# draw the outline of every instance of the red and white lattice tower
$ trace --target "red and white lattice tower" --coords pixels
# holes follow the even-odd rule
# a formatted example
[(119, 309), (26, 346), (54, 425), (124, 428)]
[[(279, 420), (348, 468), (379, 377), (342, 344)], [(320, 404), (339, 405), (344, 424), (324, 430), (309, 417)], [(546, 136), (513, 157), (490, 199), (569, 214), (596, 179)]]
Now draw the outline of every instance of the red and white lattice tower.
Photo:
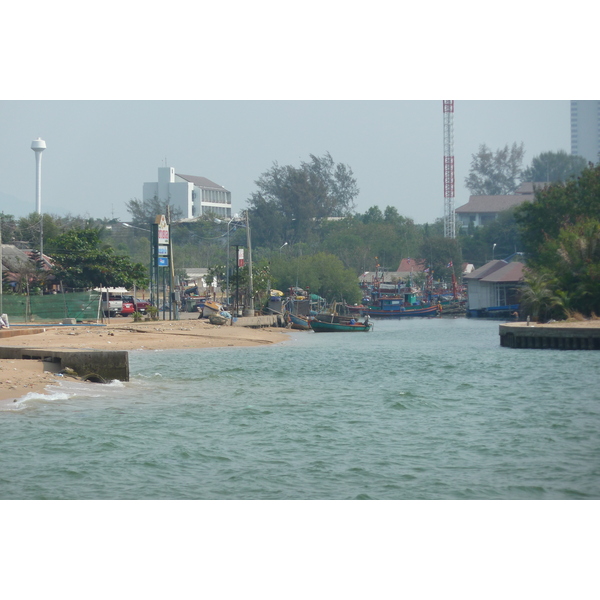
[(454, 101), (444, 100), (443, 105), (444, 133), (444, 237), (455, 238), (455, 214), (454, 207), (455, 187), (454, 164), (454, 138), (453, 127)]

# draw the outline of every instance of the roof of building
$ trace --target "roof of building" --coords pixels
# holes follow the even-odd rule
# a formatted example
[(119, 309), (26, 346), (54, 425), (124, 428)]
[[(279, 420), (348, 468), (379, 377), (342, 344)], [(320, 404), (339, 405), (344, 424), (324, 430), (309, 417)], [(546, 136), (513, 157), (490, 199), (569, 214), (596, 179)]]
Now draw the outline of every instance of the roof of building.
[(204, 177), (195, 176), (179, 174), (175, 174), (179, 177), (187, 181), (192, 183), (196, 186), (202, 188), (219, 190), (224, 191), (228, 191), (223, 186), (219, 185)]
[(470, 273), (463, 276), (464, 280), (477, 280), (488, 283), (513, 282), (517, 282), (523, 280), (523, 274), (524, 264), (520, 262), (512, 262), (508, 263), (503, 260), (493, 260)]
[(3, 270), (13, 272), (18, 272), (26, 265), (33, 266), (33, 264), (26, 253), (15, 246), (10, 244), (2, 244), (2, 266)]
[(514, 194), (506, 195), (471, 195), (467, 204), (465, 204), (455, 209), (456, 213), (497, 213), (521, 204), (526, 201), (532, 201), (534, 198), (534, 193), (536, 189), (544, 188), (551, 184), (545, 182), (524, 182), (519, 185)]
[(468, 203), (455, 209), (455, 213), (496, 213), (504, 211), (528, 201), (532, 200), (534, 196), (527, 194), (521, 194), (517, 195), (480, 195), (470, 196)]
[(506, 261), (498, 259), (499, 260), (493, 260), (467, 274), (464, 275), (464, 279), (477, 279), (479, 280), (483, 278), (506, 265)]
[(536, 189), (543, 189), (551, 184), (548, 182), (522, 182), (515, 192), (515, 194), (527, 194), (532, 195)]
[(523, 280), (523, 276), (524, 264), (519, 262), (513, 262), (506, 264), (499, 269), (479, 280), (488, 283), (500, 283), (519, 282)]
[(422, 272), (423, 272), (427, 266), (427, 263), (425, 259), (414, 259), (408, 258), (406, 259), (402, 259), (396, 273), (398, 273)]

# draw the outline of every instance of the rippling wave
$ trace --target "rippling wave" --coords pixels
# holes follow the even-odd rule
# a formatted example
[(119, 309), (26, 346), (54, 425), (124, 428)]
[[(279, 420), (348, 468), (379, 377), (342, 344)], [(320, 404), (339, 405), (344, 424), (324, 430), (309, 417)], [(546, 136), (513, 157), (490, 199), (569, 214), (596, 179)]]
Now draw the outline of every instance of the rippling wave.
[[(497, 323), (462, 319), (417, 319), (406, 321), (378, 321), (374, 331), (368, 335), (292, 333), (289, 342), (278, 346), (130, 353), (131, 382), (104, 385), (66, 381), (48, 396), (29, 394), (0, 415), (0, 493), (2, 498), (147, 499), (584, 499), (600, 498), (600, 396), (598, 381), (600, 353), (580, 351), (526, 350), (500, 348)], [(15, 448), (19, 448), (19, 461), (10, 460)]]

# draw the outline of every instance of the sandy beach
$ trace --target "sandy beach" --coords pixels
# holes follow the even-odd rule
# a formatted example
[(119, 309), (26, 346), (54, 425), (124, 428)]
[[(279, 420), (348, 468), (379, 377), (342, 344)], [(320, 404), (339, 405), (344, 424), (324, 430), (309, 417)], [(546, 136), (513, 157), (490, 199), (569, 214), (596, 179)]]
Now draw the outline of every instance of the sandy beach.
[[(285, 328), (264, 328), (258, 329), (234, 326), (215, 326), (205, 320), (193, 319), (174, 321), (159, 321), (134, 323), (128, 318), (111, 319), (111, 324), (104, 325), (50, 326), (38, 325), (45, 331), (29, 335), (19, 335), (15, 337), (3, 337), (0, 331), (0, 345), (4, 347), (68, 349), (88, 349), (142, 351), (184, 349), (202, 349), (232, 346), (247, 347), (279, 343), (289, 339)], [(46, 387), (63, 379), (43, 370), (44, 364), (38, 360), (0, 359), (0, 403), (12, 402), (31, 392), (44, 393)]]

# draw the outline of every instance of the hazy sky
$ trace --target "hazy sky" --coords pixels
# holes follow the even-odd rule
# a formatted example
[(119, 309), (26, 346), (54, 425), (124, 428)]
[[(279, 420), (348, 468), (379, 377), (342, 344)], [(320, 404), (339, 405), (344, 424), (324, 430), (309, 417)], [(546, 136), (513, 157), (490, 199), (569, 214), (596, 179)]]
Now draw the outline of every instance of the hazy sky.
[[(35, 211), (35, 159), (30, 143), (39, 136), (48, 144), (42, 159), (42, 212), (128, 219), (125, 203), (132, 198), (141, 198), (143, 182), (156, 181), (158, 166), (173, 166), (177, 173), (206, 177), (231, 191), (233, 211), (242, 210), (255, 187), (254, 181), (276, 161), (281, 165), (296, 165), (329, 151), (335, 161), (351, 166), (361, 191), (355, 207), (361, 213), (371, 206), (395, 206), (400, 213), (422, 224), (443, 217), (443, 116), (441, 100), (359, 101), (350, 100), (300, 101), (202, 101), (198, 100), (66, 101), (61, 100), (39, 101), (6, 100), (0, 102), (0, 210), (19, 217)], [(471, 156), (483, 142), (493, 149), (515, 142), (525, 144), (525, 164), (542, 151), (570, 150), (569, 101), (456, 101), (455, 105), (454, 144), (457, 207), (467, 202), (469, 194), (463, 184), (470, 166)]]
[[(307, 0), (301, 6), (266, 0), (255, 3), (192, 3), (174, 0), (169, 4), (108, 0), (100, 10), (82, 7), (74, 14), (71, 3), (9, 4), (3, 16), (6, 23), (0, 45), (4, 57), (0, 98), (0, 210), (19, 217), (35, 210), (35, 164), (31, 141), (40, 136), (48, 144), (42, 160), (42, 211), (128, 219), (125, 202), (142, 196), (143, 182), (156, 181), (158, 166), (171, 166), (179, 173), (207, 177), (231, 191), (234, 211), (245, 209), (256, 179), (275, 162), (294, 165), (326, 152), (352, 168), (360, 189), (356, 209), (362, 213), (372, 205), (391, 206), (420, 224), (443, 217), (443, 127), (442, 98), (455, 98), (456, 207), (469, 201), (463, 182), (480, 143), (495, 149), (514, 142), (525, 144), (525, 166), (541, 151), (570, 150), (569, 98), (597, 98), (591, 64), (596, 54), (596, 21), (566, 12), (559, 6), (539, 9), (538, 3), (509, 3), (500, 11), (467, 0), (448, 5), (404, 5), (376, 0), (370, 4)], [(553, 31), (561, 31), (552, 44), (543, 43)]]

